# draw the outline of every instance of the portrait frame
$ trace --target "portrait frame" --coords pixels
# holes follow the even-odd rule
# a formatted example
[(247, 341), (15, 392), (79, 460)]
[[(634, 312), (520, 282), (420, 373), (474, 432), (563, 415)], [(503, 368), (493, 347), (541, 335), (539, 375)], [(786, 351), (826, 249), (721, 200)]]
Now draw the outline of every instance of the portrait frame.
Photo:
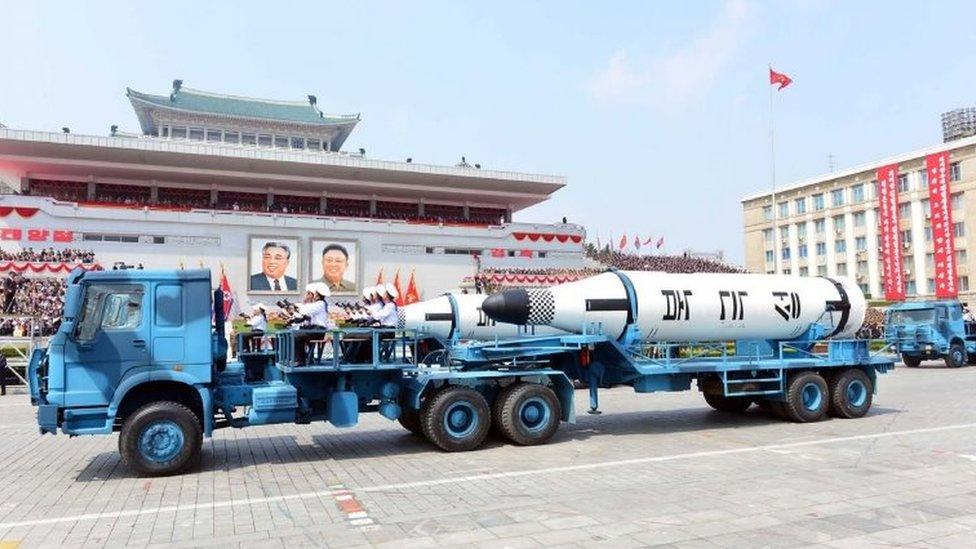
[[(248, 241), (247, 274), (247, 293), (261, 295), (299, 295), (303, 286), (301, 277), (302, 255), (301, 239), (295, 236), (277, 235), (249, 235)], [(285, 279), (286, 289), (278, 292), (272, 289), (264, 276), (263, 265), (263, 248), (268, 243), (278, 243), (288, 247), (290, 253), (287, 266), (282, 277)]]
[[(326, 247), (334, 244), (342, 247), (348, 254), (347, 264), (341, 278), (347, 283), (342, 284), (343, 289), (336, 289), (334, 285), (330, 283), (330, 289), (335, 296), (358, 296), (362, 285), (361, 281), (362, 275), (362, 262), (360, 242), (354, 239), (332, 238), (310, 238), (308, 262), (308, 272), (309, 282), (323, 282), (324, 271), (322, 254)], [(345, 289), (349, 286), (351, 282), (351, 289)]]

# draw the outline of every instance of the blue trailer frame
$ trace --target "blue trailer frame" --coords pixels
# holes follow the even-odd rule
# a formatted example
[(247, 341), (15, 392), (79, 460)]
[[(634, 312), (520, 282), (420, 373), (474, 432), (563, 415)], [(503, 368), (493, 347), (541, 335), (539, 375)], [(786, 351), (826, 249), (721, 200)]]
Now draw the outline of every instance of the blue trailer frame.
[[(40, 433), (107, 434), (119, 431), (121, 456), (138, 472), (152, 475), (180, 473), (198, 461), (202, 439), (220, 428), (241, 428), (261, 424), (329, 422), (341, 428), (357, 425), (360, 413), (378, 412), (447, 451), (468, 451), (481, 445), (492, 425), (506, 438), (519, 445), (542, 444), (554, 435), (561, 421), (575, 422), (574, 381), (589, 385), (590, 413), (599, 413), (599, 388), (626, 385), (641, 393), (687, 390), (695, 380), (709, 405), (725, 412), (741, 412), (756, 403), (792, 421), (816, 421), (828, 415), (859, 418), (869, 410), (878, 375), (893, 368), (892, 358), (869, 352), (867, 341), (817, 341), (822, 329), (814, 325), (803, 340), (647, 344), (633, 325), (618, 339), (603, 333), (601, 326), (585, 326), (580, 334), (525, 337), (506, 341), (459, 343), (454, 337), (446, 341), (409, 331), (377, 328), (287, 331), (264, 335), (272, 349), (248, 334), (237, 335), (238, 360), (227, 362), (221, 291), (210, 293), (210, 272), (201, 270), (74, 273), (70, 276), (64, 323), (47, 350), (36, 350), (28, 367), (32, 402), (37, 406)], [(112, 317), (124, 321), (131, 305), (130, 332), (86, 333), (82, 326), (103, 315), (113, 288), (121, 288)], [(118, 343), (133, 339), (136, 359), (149, 352), (148, 360), (120, 361), (132, 349)], [(173, 338), (181, 338), (183, 347), (173, 347)]]

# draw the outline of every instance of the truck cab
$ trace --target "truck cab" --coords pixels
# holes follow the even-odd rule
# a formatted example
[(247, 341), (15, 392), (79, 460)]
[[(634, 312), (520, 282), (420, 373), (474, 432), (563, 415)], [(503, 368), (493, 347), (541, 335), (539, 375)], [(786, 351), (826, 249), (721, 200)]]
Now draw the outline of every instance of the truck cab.
[(922, 360), (931, 359), (944, 359), (947, 366), (953, 368), (976, 363), (976, 335), (974, 335), (974, 323), (964, 318), (963, 304), (956, 300), (934, 300), (900, 303), (892, 306), (887, 310), (885, 318), (885, 337), (887, 342), (896, 352), (900, 353), (903, 361), (907, 367), (918, 367)]

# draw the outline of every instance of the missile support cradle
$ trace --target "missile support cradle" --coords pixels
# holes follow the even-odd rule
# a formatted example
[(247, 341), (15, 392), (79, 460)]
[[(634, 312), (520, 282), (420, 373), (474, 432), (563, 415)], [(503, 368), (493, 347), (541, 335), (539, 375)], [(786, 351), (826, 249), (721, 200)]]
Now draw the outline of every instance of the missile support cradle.
[[(522, 446), (550, 441), (562, 421), (575, 422), (574, 381), (589, 385), (590, 412), (599, 412), (598, 389), (624, 385), (641, 392), (688, 390), (695, 380), (709, 405), (724, 412), (742, 412), (755, 403), (798, 423), (819, 420), (829, 414), (840, 417), (862, 417), (870, 407), (877, 374), (893, 368), (892, 358), (870, 354), (867, 341), (841, 339), (818, 342), (830, 327), (812, 327), (805, 338), (787, 341), (755, 340), (697, 343), (645, 342), (636, 323), (629, 324), (623, 334), (606, 334), (599, 324), (583, 326), (579, 333), (562, 333), (467, 343), (410, 330), (367, 328), (324, 330), (294, 330), (258, 336), (237, 335), (238, 360), (228, 363), (224, 344), (221, 291), (210, 293), (210, 272), (189, 271), (110, 271), (69, 275), (64, 322), (47, 350), (36, 349), (29, 368), (31, 394), (42, 433), (91, 434), (121, 433), (119, 447), (125, 461), (141, 474), (156, 475), (184, 472), (199, 460), (203, 438), (219, 428), (242, 428), (254, 425), (327, 421), (342, 428), (357, 425), (360, 413), (377, 412), (446, 451), (464, 451), (479, 447), (492, 427), (505, 438)], [(142, 321), (127, 324), (129, 332), (90, 329), (88, 323), (103, 316), (99, 299), (118, 305), (139, 292)], [(170, 345), (176, 337), (184, 342), (180, 349)], [(114, 369), (115, 375), (91, 375)], [(132, 340), (144, 343), (130, 350)]]

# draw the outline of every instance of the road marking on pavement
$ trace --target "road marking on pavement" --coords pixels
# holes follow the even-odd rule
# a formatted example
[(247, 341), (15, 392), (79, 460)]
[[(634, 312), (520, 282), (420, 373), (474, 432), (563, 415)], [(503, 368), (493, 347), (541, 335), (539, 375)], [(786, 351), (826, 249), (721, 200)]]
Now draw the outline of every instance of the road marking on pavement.
[[(357, 493), (378, 492), (470, 482), (578, 471), (654, 463), (695, 459), (737, 454), (772, 451), (853, 441), (866, 440), (976, 428), (976, 423), (952, 425), (800, 441), (796, 442), (743, 447), (619, 460), (527, 470), (492, 473), (354, 488), (347, 488), (339, 484), (329, 485), (329, 490), (284, 495), (185, 505), (162, 506), (138, 509), (0, 523), (0, 531), (12, 528), (76, 522), (181, 512), (200, 509), (212, 509), (263, 504), (295, 500), (333, 497), (340, 504), (336, 496)], [(373, 524), (371, 518), (357, 518), (349, 521), (356, 526)], [(353, 499), (342, 503), (354, 502), (358, 509), (350, 510), (345, 514), (364, 512), (357, 500)]]
[(352, 526), (365, 527), (375, 523), (369, 516), (362, 504), (356, 498), (354, 494), (341, 483), (329, 483), (330, 492), (339, 509), (346, 517)]

